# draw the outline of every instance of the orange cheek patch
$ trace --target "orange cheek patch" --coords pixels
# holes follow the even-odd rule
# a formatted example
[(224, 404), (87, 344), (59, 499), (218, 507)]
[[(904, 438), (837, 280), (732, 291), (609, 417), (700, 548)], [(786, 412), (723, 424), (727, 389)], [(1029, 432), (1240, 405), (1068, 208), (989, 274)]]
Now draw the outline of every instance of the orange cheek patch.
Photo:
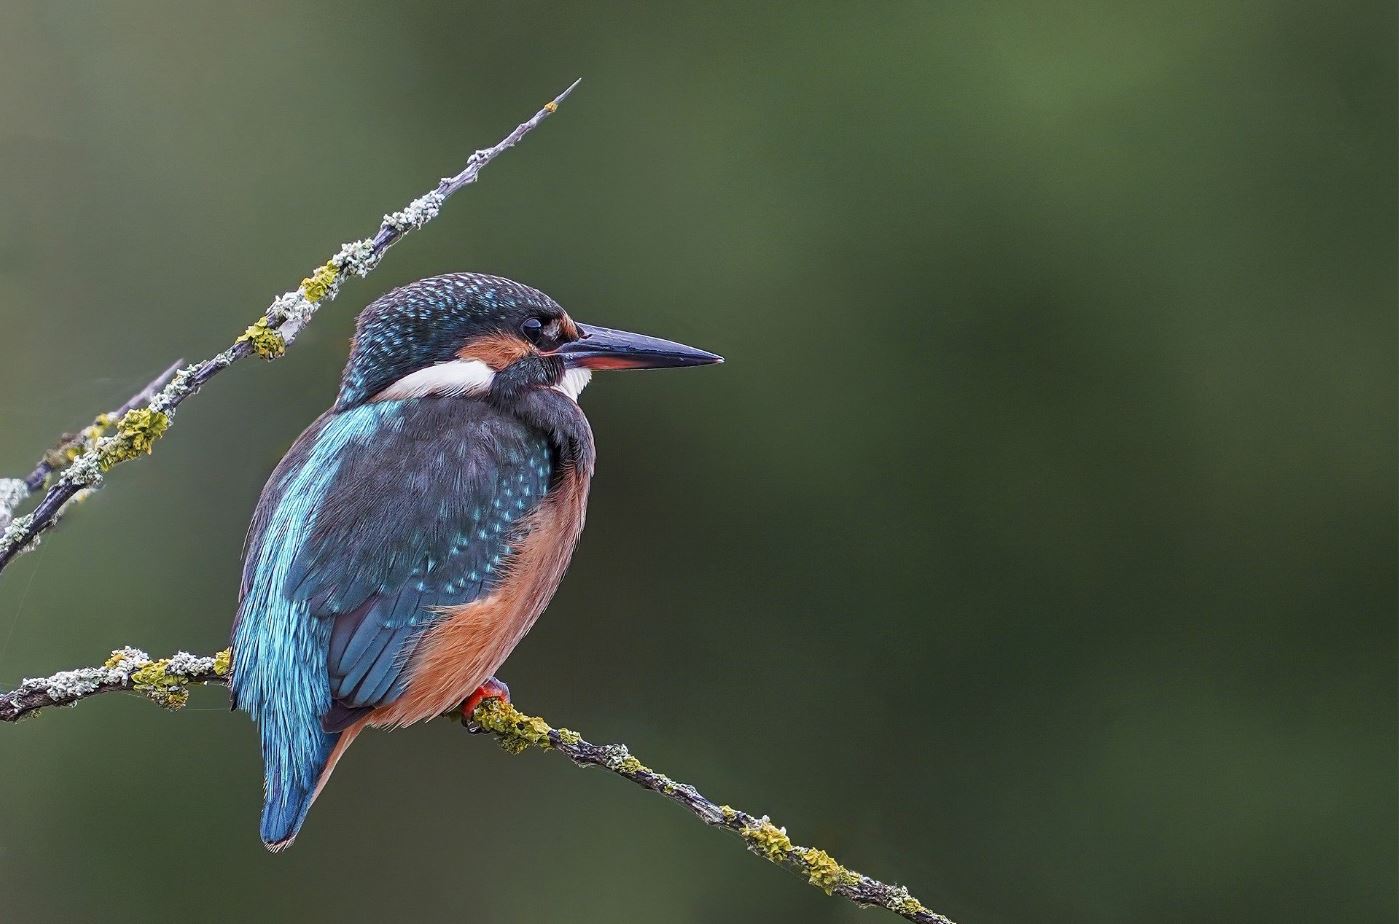
[(485, 363), (495, 371), (499, 371), (531, 353), (533, 349), (530, 344), (521, 339), (503, 334), (490, 334), (468, 342), (457, 351), (458, 357), (465, 360), (479, 360)]

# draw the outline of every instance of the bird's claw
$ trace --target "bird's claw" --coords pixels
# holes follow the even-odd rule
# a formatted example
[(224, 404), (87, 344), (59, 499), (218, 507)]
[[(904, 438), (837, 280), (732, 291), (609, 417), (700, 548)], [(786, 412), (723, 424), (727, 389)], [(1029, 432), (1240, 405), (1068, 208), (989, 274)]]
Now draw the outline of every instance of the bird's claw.
[(487, 731), (472, 719), (476, 709), (486, 699), (498, 699), (506, 703), (510, 702), (510, 693), (508, 685), (491, 675), (463, 702), (461, 709), (462, 722), (469, 733), (481, 733)]

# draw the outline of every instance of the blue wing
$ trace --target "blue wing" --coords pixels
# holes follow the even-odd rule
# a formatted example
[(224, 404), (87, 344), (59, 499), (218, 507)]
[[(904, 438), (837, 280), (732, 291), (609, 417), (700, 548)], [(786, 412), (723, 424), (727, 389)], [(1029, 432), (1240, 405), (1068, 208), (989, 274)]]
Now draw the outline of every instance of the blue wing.
[[(325, 684), (316, 699), (323, 728), (335, 731), (363, 711), (392, 702), (401, 694), (406, 666), (418, 641), (439, 615), (435, 608), (467, 604), (490, 590), (511, 550), (515, 524), (546, 494), (556, 462), (546, 436), (478, 400), (444, 399), (374, 403), (323, 417), (294, 446), (269, 483), (250, 532), (240, 621), (250, 618), (249, 600), (275, 600), (302, 641), (276, 656), (282, 670)], [(249, 635), (241, 624), (235, 628), (235, 643)]]

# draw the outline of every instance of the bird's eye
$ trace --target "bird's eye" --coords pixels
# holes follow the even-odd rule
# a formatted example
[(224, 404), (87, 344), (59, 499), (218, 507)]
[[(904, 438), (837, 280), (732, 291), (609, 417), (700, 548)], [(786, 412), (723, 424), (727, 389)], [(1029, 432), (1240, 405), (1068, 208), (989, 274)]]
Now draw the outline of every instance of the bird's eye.
[(525, 320), (521, 325), (521, 333), (525, 338), (533, 343), (537, 343), (542, 335), (543, 325), (540, 319), (532, 317)]

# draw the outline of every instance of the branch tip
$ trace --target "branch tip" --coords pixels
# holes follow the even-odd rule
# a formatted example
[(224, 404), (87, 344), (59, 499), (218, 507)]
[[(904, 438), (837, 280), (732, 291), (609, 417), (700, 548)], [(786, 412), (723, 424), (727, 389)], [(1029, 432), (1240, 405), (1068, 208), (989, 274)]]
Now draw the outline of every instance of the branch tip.
[(583, 79), (581, 76), (577, 78), (552, 101), (556, 106), (564, 101), (579, 85)]

